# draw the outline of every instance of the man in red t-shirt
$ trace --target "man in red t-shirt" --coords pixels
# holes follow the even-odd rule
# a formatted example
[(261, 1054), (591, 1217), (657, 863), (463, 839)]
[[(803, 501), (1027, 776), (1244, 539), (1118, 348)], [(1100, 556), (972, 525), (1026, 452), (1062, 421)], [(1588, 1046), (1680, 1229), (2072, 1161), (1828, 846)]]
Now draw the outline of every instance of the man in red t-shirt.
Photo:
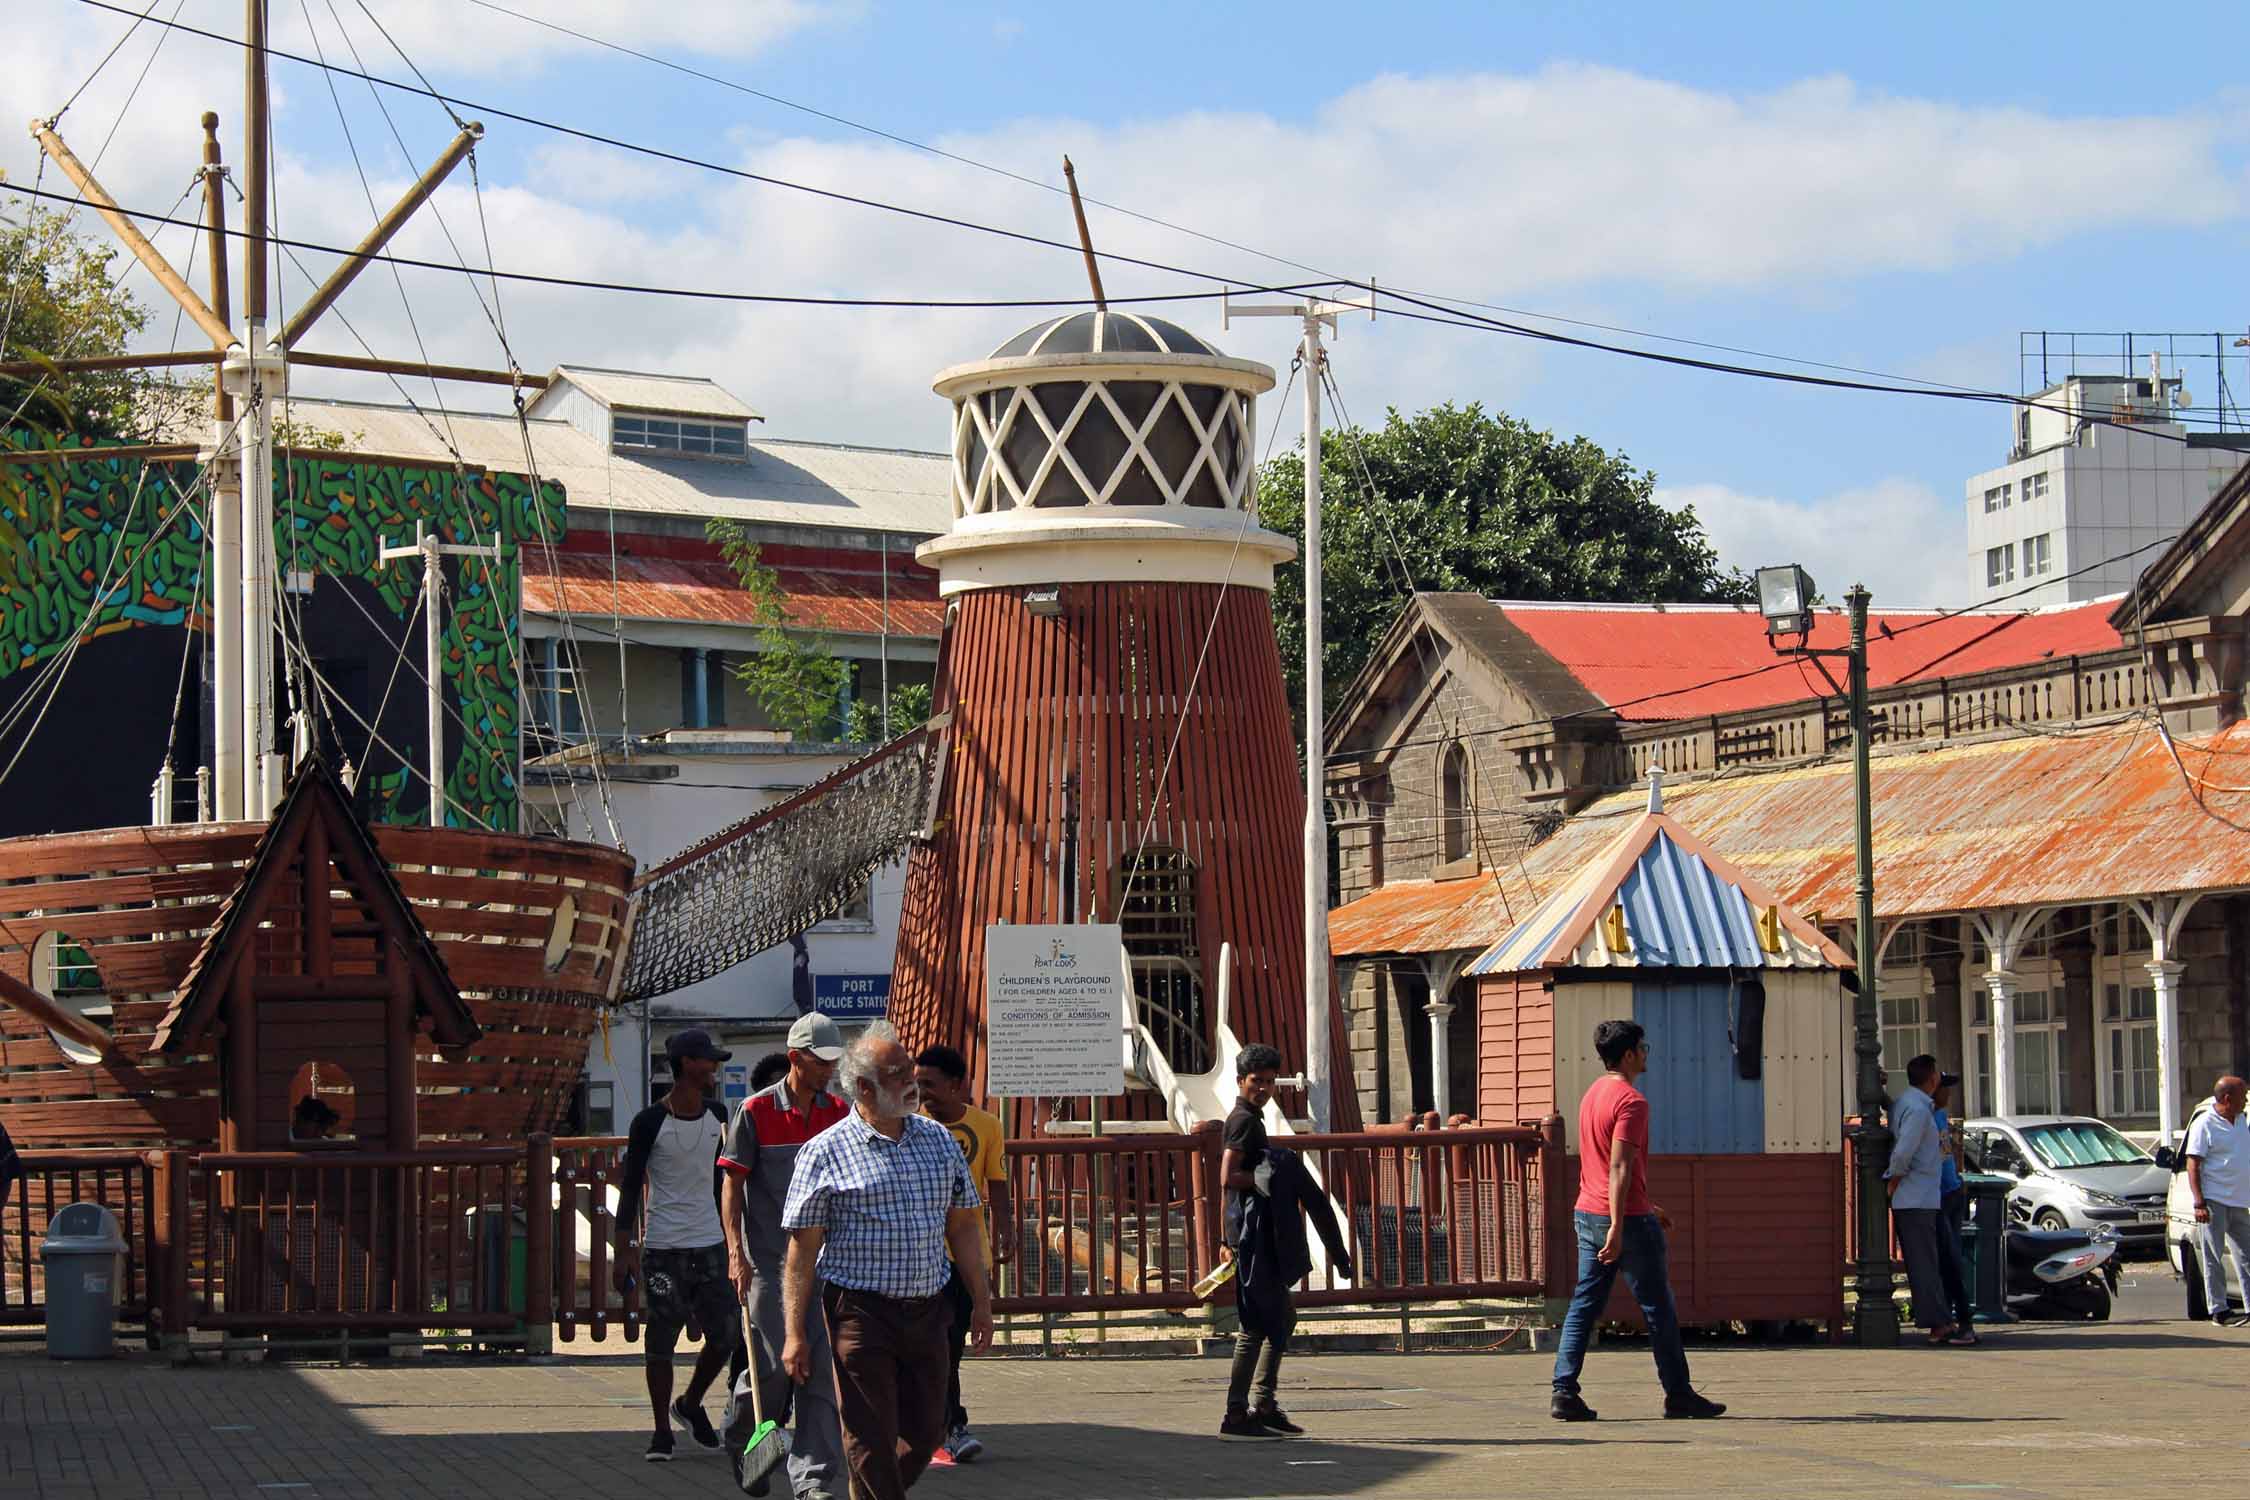
[(1591, 1333), (1622, 1271), (1642, 1310), (1665, 1395), (1665, 1418), (1716, 1418), (1727, 1409), (1693, 1390), (1668, 1279), (1665, 1235), (1670, 1217), (1649, 1200), (1646, 1175), (1650, 1130), (1649, 1105), (1634, 1081), (1648, 1068), (1649, 1048), (1644, 1028), (1632, 1020), (1606, 1020), (1597, 1026), (1593, 1041), (1607, 1071), (1586, 1090), (1579, 1108), (1580, 1191), (1575, 1203), (1574, 1222), (1579, 1251), (1577, 1284), (1558, 1340), (1550, 1413), (1558, 1421), (1592, 1421), (1598, 1414), (1582, 1400), (1579, 1379)]

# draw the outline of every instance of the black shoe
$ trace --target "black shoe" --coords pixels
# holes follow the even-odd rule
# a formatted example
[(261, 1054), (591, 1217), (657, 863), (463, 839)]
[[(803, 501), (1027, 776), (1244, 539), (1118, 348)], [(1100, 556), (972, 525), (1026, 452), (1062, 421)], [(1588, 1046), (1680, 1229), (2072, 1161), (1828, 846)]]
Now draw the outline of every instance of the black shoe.
[(1711, 1401), (1697, 1393), (1691, 1391), (1680, 1397), (1667, 1397), (1664, 1406), (1664, 1416), (1668, 1419), (1712, 1419), (1722, 1416), (1727, 1409), (1725, 1405)]
[(663, 1463), (672, 1461), (674, 1454), (674, 1439), (669, 1431), (662, 1431), (653, 1435), (644, 1456), (645, 1461), (652, 1463)]
[(1277, 1439), (1281, 1434), (1261, 1420), (1247, 1412), (1227, 1412), (1219, 1430), (1222, 1436), (1267, 1439)]
[(689, 1433), (698, 1446), (710, 1450), (717, 1450), (722, 1445), (719, 1436), (700, 1405), (690, 1405), (685, 1397), (675, 1398), (669, 1409), (674, 1422)]
[(1550, 1417), (1555, 1420), (1569, 1422), (1586, 1422), (1598, 1420), (1598, 1413), (1584, 1402), (1580, 1395), (1558, 1391), (1552, 1395), (1550, 1405)]
[(1273, 1432), (1285, 1436), (1303, 1435), (1305, 1429), (1294, 1423), (1276, 1406), (1256, 1408), (1250, 1413), (1251, 1420), (1260, 1423)]

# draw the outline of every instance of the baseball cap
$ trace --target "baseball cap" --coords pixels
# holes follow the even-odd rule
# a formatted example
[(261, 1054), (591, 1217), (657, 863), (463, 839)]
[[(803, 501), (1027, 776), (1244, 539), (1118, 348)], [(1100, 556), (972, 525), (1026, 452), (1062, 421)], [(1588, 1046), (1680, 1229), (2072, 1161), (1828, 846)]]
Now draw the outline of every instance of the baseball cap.
[(786, 1045), (791, 1050), (806, 1051), (825, 1062), (834, 1062), (841, 1058), (845, 1049), (843, 1039), (835, 1021), (815, 1010), (799, 1017), (787, 1034)]
[(666, 1055), (674, 1064), (684, 1059), (694, 1058), (722, 1062), (729, 1060), (732, 1055), (730, 1051), (718, 1048), (708, 1032), (702, 1029), (689, 1029), (673, 1034), (666, 1042)]

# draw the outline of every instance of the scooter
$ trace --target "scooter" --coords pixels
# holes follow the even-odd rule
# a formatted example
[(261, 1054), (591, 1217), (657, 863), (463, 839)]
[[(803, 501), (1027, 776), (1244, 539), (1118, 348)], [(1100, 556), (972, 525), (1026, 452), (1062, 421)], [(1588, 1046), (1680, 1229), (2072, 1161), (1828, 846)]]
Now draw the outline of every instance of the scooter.
[(2047, 1230), (2012, 1224), (2006, 1230), (2007, 1304), (2020, 1317), (2101, 1321), (2110, 1318), (2119, 1277), (2116, 1238), (2110, 1230)]

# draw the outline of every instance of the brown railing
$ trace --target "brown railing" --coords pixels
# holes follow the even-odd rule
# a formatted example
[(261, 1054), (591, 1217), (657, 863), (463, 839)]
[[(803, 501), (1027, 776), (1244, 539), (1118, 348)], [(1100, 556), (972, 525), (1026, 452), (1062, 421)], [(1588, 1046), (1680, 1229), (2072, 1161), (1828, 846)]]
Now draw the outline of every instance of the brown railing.
[[(1302, 1306), (1347, 1306), (1548, 1295), (1548, 1151), (1560, 1148), (1540, 1126), (1294, 1136), (1275, 1142), (1304, 1154), (1326, 1188), (1355, 1265), (1348, 1283), (1323, 1266), (1298, 1290)], [(1224, 1211), (1217, 1127), (1191, 1135), (1018, 1140), (1009, 1145), (1010, 1176), (1019, 1224), (1019, 1257), (1000, 1271), (996, 1312), (1031, 1314), (1181, 1310), (1197, 1306), (1192, 1285), (1218, 1263)]]
[(25, 1153), (21, 1159), (27, 1175), (9, 1188), (5, 1209), (0, 1211), (0, 1326), (42, 1325), (45, 1321), (43, 1243), (48, 1223), (56, 1212), (74, 1202), (94, 1202), (112, 1210), (129, 1250), (120, 1310), (120, 1321), (142, 1323), (148, 1318), (152, 1255), (149, 1242), (155, 1213), (154, 1177), (148, 1153), (127, 1149)]
[(554, 1300), (556, 1328), (562, 1340), (574, 1341), (582, 1327), (599, 1340), (615, 1325), (628, 1341), (638, 1341), (642, 1319), (642, 1289), (637, 1285), (620, 1296), (611, 1283), (615, 1217), (610, 1201), (620, 1177), (625, 1136), (561, 1138), (555, 1141)]

